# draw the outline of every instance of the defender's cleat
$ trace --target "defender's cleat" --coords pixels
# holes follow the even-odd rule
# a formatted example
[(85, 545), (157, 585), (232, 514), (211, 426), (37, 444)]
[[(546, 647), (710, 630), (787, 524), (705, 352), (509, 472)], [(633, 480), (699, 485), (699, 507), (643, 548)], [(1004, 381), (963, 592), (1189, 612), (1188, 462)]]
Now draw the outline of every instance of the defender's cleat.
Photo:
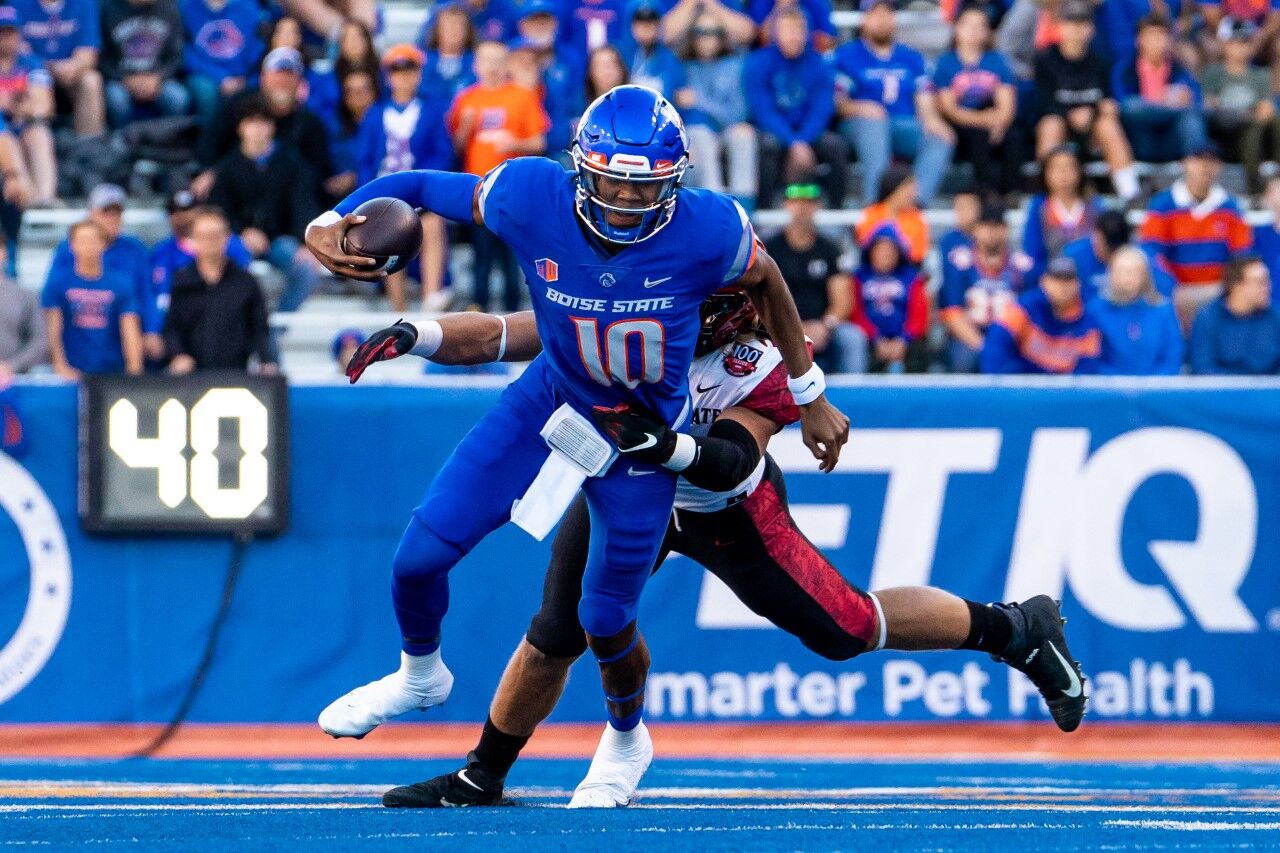
[(1084, 689), (1086, 679), (1079, 664), (1070, 654), (1062, 627), (1066, 621), (1060, 614), (1060, 603), (1046, 595), (1039, 595), (1020, 603), (994, 605), (1008, 612), (1014, 626), (1013, 637), (1003, 655), (992, 657), (1024, 673), (1038, 689), (1046, 701), (1055, 723), (1064, 733), (1073, 731), (1079, 726), (1085, 711), (1087, 699)]
[(642, 721), (635, 729), (624, 733), (607, 726), (586, 776), (576, 788), (568, 808), (618, 808), (630, 805), (641, 779), (651, 763), (653, 755), (653, 743)]
[(323, 731), (335, 737), (351, 737), (359, 739), (387, 720), (404, 714), (412, 710), (422, 710), (442, 704), (451, 692), (454, 677), (441, 662), (435, 678), (428, 686), (410, 689), (402, 672), (398, 671), (347, 693), (326, 707), (319, 716), (318, 723)]
[(473, 751), (469, 756), (466, 768), (422, 782), (389, 790), (383, 796), (383, 806), (390, 808), (433, 808), (505, 805), (509, 802), (503, 798), (503, 780), (492, 776), (478, 762)]

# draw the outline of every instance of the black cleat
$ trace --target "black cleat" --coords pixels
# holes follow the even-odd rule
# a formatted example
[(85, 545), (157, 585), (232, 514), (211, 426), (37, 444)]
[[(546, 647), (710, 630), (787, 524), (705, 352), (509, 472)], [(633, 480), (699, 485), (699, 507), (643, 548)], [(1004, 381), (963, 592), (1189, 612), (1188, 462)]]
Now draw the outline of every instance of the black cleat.
[(422, 782), (392, 789), (383, 794), (383, 806), (390, 808), (432, 808), (503, 805), (510, 802), (503, 797), (503, 780), (494, 778), (475, 760), (472, 754), (466, 768)]
[(1025, 674), (1039, 690), (1046, 701), (1054, 721), (1062, 732), (1071, 732), (1078, 728), (1084, 715), (1087, 698), (1084, 691), (1085, 678), (1080, 665), (1072, 656), (1067, 646), (1063, 628), (1065, 621), (1060, 612), (1060, 603), (1046, 595), (1039, 595), (1020, 603), (994, 605), (1008, 612), (1014, 626), (1013, 636), (1003, 656), (992, 656)]

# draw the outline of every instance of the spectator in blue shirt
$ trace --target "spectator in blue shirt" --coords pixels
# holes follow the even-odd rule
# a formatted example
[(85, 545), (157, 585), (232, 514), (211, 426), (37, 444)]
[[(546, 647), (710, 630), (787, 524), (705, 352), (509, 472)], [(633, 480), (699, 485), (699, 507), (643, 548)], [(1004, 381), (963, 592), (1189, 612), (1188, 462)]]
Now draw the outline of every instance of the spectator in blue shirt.
[(797, 7), (786, 7), (775, 14), (775, 44), (758, 49), (747, 61), (745, 83), (749, 103), (760, 134), (760, 204), (765, 207), (775, 202), (783, 180), (790, 176), (816, 173), (824, 193), (834, 207), (841, 207), (845, 198), (847, 169), (847, 147), (840, 135), (826, 130), (834, 113), (834, 75), (829, 65), (809, 44), (809, 29), (805, 13)]
[(424, 51), (423, 88), (425, 92), (444, 95), (451, 99), (460, 91), (475, 82), (472, 66), (476, 35), (475, 25), (464, 7), (458, 3), (447, 3), (438, 6), (424, 24), (415, 43)]
[(829, 0), (762, 0), (744, 0), (745, 9), (762, 33), (771, 33), (779, 11), (790, 8), (799, 8), (810, 23), (814, 49), (821, 53), (826, 53), (834, 47), (837, 40), (836, 30), (831, 20), (832, 6)]
[(1201, 309), (1193, 324), (1190, 341), (1191, 372), (1195, 374), (1280, 375), (1280, 314), (1271, 302), (1271, 281), (1266, 265), (1256, 255), (1229, 260), (1224, 273), (1224, 295)]
[[(153, 310), (156, 303), (151, 287), (151, 273), (147, 248), (137, 237), (122, 233), (123, 211), (126, 194), (121, 187), (111, 184), (100, 184), (91, 191), (88, 198), (88, 218), (102, 234), (106, 242), (104, 249), (105, 263), (113, 275), (119, 275), (131, 285), (133, 310), (138, 313), (145, 337), (144, 343), (149, 353), (162, 353), (161, 342), (158, 333), (164, 319)], [(50, 275), (63, 275), (74, 266), (73, 247), (68, 239), (61, 242), (55, 249), (51, 265)]]
[[(192, 224), (199, 210), (195, 196), (190, 190), (183, 189), (172, 194), (166, 204), (171, 233), (151, 247), (149, 255), (151, 272), (150, 305), (139, 305), (140, 313), (151, 318), (147, 321), (152, 328), (146, 331), (161, 333), (170, 302), (174, 273), (195, 262), (195, 247), (191, 237)], [(228, 258), (241, 267), (247, 268), (254, 259), (237, 234), (231, 235), (225, 249)]]
[(379, 99), (379, 95), (375, 77), (363, 71), (353, 71), (341, 78), (341, 96), (331, 137), (331, 149), (334, 167), (338, 174), (357, 176), (361, 150), (359, 128), (367, 113)]
[(71, 107), (75, 132), (81, 136), (93, 136), (104, 130), (105, 113), (102, 77), (97, 68), (101, 39), (98, 0), (10, 0), (22, 22), (22, 33), (31, 53), (45, 63), (58, 90), (63, 93)]
[[(0, 6), (0, 119), (12, 129), (16, 145), (15, 154), (30, 174), (32, 202), (40, 206), (51, 206), (56, 200), (56, 159), (53, 135), (48, 125), (54, 111), (52, 78), (41, 62), (25, 52), (16, 10), (11, 6)], [(15, 177), (7, 167), (4, 173)]]
[(743, 87), (744, 56), (731, 50), (726, 31), (713, 16), (705, 15), (697, 20), (692, 30), (691, 55), (685, 64), (688, 86), (677, 94), (677, 104), (685, 120), (692, 160), (696, 165), (685, 178), (688, 184), (732, 193), (749, 212), (755, 209), (757, 198), (758, 161), (756, 129), (750, 122), (746, 97)]
[(589, 53), (604, 45), (621, 45), (627, 26), (626, 13), (631, 0), (564, 0), (567, 20), (560, 36), (560, 40), (576, 51)]
[(555, 0), (525, 0), (519, 7), (519, 18), (516, 26), (522, 46), (532, 52), (537, 66), (538, 86), (542, 92), (544, 109), (552, 123), (547, 135), (548, 156), (563, 156), (571, 143), (575, 123), (585, 107), (584, 94), (585, 56), (573, 46), (559, 40), (560, 23)]
[(1101, 200), (1089, 193), (1080, 161), (1073, 147), (1065, 145), (1049, 150), (1040, 161), (1041, 192), (1034, 194), (1028, 202), (1021, 247), (1040, 270), (1052, 259), (1060, 255), (1068, 243), (1089, 235), (1102, 208)]
[(957, 141), (957, 159), (972, 165), (978, 185), (1002, 193), (1012, 192), (1018, 184), (1022, 159), (1021, 141), (1016, 121), (1016, 96), (1014, 76), (1003, 58), (988, 48), (990, 29), (987, 15), (982, 8), (970, 6), (959, 11), (954, 30), (954, 48), (939, 58), (934, 75), (939, 111), (955, 130)]
[(1184, 358), (1185, 345), (1172, 303), (1156, 291), (1150, 260), (1140, 248), (1126, 246), (1117, 250), (1111, 257), (1105, 291), (1085, 304), (1102, 331), (1102, 346), (1098, 372), (1113, 375), (1175, 375), (1180, 374)]
[(1161, 17), (1148, 17), (1141, 22), (1137, 38), (1137, 53), (1128, 62), (1114, 66), (1112, 82), (1114, 96), (1120, 107), (1122, 121), (1137, 158), (1150, 162), (1169, 162), (1183, 158), (1204, 144), (1205, 132), (1200, 88), (1194, 76), (1174, 58), (1169, 24)]
[(83, 221), (72, 226), (68, 239), (72, 264), (52, 266), (40, 299), (45, 312), (51, 362), (56, 374), (75, 381), (83, 374), (127, 372), (140, 375), (144, 364), (137, 302), (133, 283), (123, 271), (114, 268), (105, 258), (107, 235), (93, 221)]
[[(385, 175), (416, 169), (452, 170), (455, 166), (454, 149), (445, 127), (444, 116), (449, 104), (438, 97), (423, 97), (419, 94), (423, 59), (421, 51), (408, 43), (389, 47), (382, 57), (388, 84), (386, 95), (367, 112), (359, 130), (358, 184), (362, 185)], [(430, 301), (443, 285), (443, 261), (446, 250), (444, 220), (435, 214), (422, 213), (424, 241), (420, 262), (424, 301)], [(394, 310), (405, 310), (405, 272), (400, 272), (385, 279), (386, 294)]]
[(895, 42), (895, 16), (893, 0), (864, 0), (861, 38), (841, 46), (835, 53), (837, 85), (835, 102), (844, 135), (855, 150), (863, 171), (862, 200), (868, 204), (874, 200), (880, 179), (895, 156), (913, 162), (920, 204), (930, 205), (950, 165), (956, 134), (937, 112), (932, 83), (927, 74), (923, 56), (914, 49)]
[(184, 52), (184, 64), (195, 113), (203, 127), (207, 127), (215, 116), (220, 98), (229, 98), (245, 89), (264, 52), (264, 46), (258, 35), (260, 8), (254, 0), (181, 0), (179, 8), (188, 37)]
[(1081, 298), (1079, 280), (1070, 259), (1058, 258), (1050, 263), (1039, 287), (1028, 290), (1014, 302), (1006, 305), (989, 330), (981, 353), (981, 369), (984, 374), (1093, 374), (1098, 372), (1101, 349), (1101, 331), (1092, 314), (1086, 310)]
[(623, 39), (622, 48), (624, 59), (628, 62), (630, 79), (633, 84), (642, 85), (660, 92), (674, 103), (678, 91), (684, 88), (686, 81), (684, 68), (679, 59), (660, 39), (660, 8), (656, 0), (637, 0), (631, 8), (628, 37)]

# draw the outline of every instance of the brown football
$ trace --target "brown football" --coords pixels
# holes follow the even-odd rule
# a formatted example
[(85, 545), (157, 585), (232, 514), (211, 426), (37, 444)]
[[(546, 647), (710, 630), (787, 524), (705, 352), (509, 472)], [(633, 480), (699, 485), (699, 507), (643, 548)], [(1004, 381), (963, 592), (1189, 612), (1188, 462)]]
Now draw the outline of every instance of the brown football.
[(353, 211), (356, 215), (365, 217), (365, 221), (347, 229), (343, 249), (348, 253), (373, 258), (379, 262), (375, 269), (384, 269), (390, 273), (404, 268), (420, 252), (423, 234), (419, 216), (409, 204), (399, 199), (388, 197), (381, 197), (364, 202)]

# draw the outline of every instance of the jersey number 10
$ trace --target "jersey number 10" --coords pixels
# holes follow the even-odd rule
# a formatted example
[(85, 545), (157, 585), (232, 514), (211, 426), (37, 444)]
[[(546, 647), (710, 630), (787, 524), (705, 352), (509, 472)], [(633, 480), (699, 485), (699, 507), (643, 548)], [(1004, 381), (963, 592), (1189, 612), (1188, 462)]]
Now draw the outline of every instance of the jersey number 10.
[[(575, 326), (580, 353), (588, 373), (594, 381), (606, 386), (621, 384), (632, 390), (642, 383), (657, 383), (662, 380), (664, 369), (663, 353), (664, 345), (664, 328), (660, 322), (650, 319), (631, 319), (615, 321), (606, 327), (602, 346), (598, 320), (594, 318), (571, 318)], [(633, 336), (639, 340), (640, 365), (633, 365), (628, 344)]]

